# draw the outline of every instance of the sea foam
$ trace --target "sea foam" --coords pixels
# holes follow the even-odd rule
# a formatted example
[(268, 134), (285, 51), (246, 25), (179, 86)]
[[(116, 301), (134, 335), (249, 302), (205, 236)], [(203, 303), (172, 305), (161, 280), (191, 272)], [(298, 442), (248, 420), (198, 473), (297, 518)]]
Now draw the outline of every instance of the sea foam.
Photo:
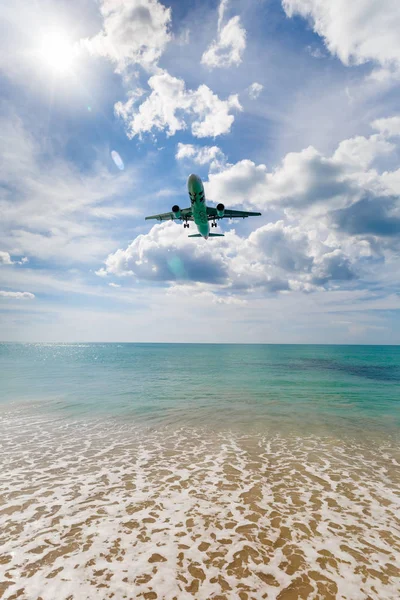
[(247, 600), (264, 598), (282, 600), (291, 598), (364, 600), (368, 598), (397, 600), (400, 596), (399, 456), (394, 443), (365, 444), (326, 437), (267, 434), (239, 434), (196, 428), (146, 430), (114, 422), (72, 423), (68, 424), (11, 410), (0, 419), (1, 460), (0, 485), (0, 597), (51, 600), (102, 598), (224, 599)]

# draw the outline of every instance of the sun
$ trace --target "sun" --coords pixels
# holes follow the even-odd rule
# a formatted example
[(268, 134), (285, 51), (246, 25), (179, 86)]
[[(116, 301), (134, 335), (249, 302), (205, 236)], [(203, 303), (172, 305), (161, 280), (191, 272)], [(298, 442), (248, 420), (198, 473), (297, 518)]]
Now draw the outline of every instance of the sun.
[(77, 46), (70, 41), (63, 33), (57, 32), (52, 32), (52, 33), (44, 35), (41, 41), (39, 53), (41, 61), (56, 75), (65, 75), (72, 71), (77, 54)]

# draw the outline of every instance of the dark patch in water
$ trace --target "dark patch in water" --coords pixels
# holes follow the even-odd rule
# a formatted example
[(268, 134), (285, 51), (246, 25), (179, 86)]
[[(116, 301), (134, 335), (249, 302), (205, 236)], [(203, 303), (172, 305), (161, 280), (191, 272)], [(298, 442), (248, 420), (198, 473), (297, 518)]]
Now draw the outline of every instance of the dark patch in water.
[(328, 359), (314, 358), (304, 359), (295, 365), (291, 365), (296, 369), (296, 365), (300, 369), (320, 369), (336, 371), (377, 381), (400, 382), (400, 368), (396, 365), (376, 365), (348, 364), (336, 362)]

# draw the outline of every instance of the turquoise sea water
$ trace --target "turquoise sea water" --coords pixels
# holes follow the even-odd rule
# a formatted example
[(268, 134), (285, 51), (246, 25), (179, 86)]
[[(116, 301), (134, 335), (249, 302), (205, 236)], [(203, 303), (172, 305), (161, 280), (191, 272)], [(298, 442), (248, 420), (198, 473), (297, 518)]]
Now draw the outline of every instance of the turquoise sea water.
[(0, 344), (1, 404), (30, 403), (41, 415), (44, 411), (59, 419), (119, 418), (148, 426), (169, 425), (173, 426), (210, 425), (216, 428), (262, 429), (266, 427), (328, 431), (384, 434), (397, 432), (400, 428), (400, 346), (241, 345), (167, 344)]

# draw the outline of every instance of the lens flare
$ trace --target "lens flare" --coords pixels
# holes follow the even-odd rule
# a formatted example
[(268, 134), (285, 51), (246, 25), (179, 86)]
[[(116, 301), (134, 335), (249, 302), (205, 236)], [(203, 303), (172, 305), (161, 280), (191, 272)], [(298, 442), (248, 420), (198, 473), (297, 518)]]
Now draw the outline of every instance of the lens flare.
[(174, 275), (176, 279), (180, 280), (183, 279), (187, 279), (187, 273), (183, 262), (181, 258), (177, 256), (175, 256), (168, 260), (167, 261), (167, 262), (170, 272)]
[(111, 156), (115, 164), (120, 170), (124, 170), (124, 164), (119, 154), (114, 150), (112, 151), (111, 152)]

